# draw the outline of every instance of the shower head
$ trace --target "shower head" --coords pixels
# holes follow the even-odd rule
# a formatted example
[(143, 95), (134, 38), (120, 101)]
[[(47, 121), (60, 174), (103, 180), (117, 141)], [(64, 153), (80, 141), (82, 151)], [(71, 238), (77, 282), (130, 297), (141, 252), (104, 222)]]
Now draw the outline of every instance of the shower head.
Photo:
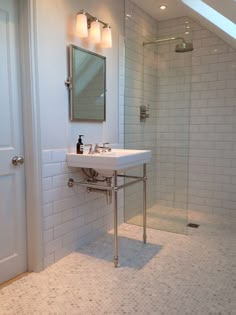
[(149, 45), (152, 44), (156, 44), (158, 43), (171, 41), (176, 40), (181, 40), (181, 43), (177, 44), (175, 50), (175, 52), (189, 52), (193, 50), (193, 44), (190, 42), (186, 42), (184, 38), (182, 37), (169, 37), (167, 38), (163, 38), (155, 39), (154, 41), (144, 42), (143, 41), (143, 46)]
[(182, 43), (177, 44), (175, 48), (175, 52), (176, 52), (180, 53), (193, 51), (193, 44), (191, 42), (187, 42), (183, 41)]

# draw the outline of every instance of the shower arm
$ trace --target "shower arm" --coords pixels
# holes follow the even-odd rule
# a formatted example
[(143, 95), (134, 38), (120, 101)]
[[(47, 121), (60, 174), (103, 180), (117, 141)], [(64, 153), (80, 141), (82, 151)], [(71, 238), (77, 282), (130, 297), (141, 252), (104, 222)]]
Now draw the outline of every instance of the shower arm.
[(151, 44), (153, 44), (161, 42), (165, 42), (175, 40), (182, 40), (182, 42), (186, 43), (185, 39), (182, 37), (171, 37), (167, 38), (159, 39), (153, 41), (147, 42), (143, 42), (143, 46)]

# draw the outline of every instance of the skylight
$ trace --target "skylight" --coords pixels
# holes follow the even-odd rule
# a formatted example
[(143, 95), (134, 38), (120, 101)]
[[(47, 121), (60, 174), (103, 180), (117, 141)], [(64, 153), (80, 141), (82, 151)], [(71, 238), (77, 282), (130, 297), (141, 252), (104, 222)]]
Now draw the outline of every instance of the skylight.
[(201, 0), (181, 0), (181, 1), (193, 10), (205, 18), (219, 28), (225, 32), (229, 35), (234, 39), (236, 39), (236, 24), (221, 14), (210, 6), (205, 3)]

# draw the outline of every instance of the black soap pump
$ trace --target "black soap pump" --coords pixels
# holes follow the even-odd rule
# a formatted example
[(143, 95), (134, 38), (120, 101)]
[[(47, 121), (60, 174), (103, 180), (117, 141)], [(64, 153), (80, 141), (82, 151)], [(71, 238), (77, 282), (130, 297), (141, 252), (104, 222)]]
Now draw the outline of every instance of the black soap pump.
[(77, 154), (83, 154), (83, 150), (84, 148), (82, 140), (81, 136), (82, 137), (85, 135), (79, 135), (79, 137), (77, 145), (77, 151), (76, 149)]

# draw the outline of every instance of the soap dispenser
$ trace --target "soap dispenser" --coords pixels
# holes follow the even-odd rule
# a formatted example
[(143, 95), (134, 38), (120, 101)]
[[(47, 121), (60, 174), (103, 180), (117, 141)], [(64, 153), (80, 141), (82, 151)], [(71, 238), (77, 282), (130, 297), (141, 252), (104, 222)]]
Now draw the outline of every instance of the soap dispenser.
[(79, 135), (79, 137), (76, 149), (77, 149), (76, 152), (78, 154), (83, 154), (83, 150), (84, 148), (82, 140), (82, 137), (85, 135)]

